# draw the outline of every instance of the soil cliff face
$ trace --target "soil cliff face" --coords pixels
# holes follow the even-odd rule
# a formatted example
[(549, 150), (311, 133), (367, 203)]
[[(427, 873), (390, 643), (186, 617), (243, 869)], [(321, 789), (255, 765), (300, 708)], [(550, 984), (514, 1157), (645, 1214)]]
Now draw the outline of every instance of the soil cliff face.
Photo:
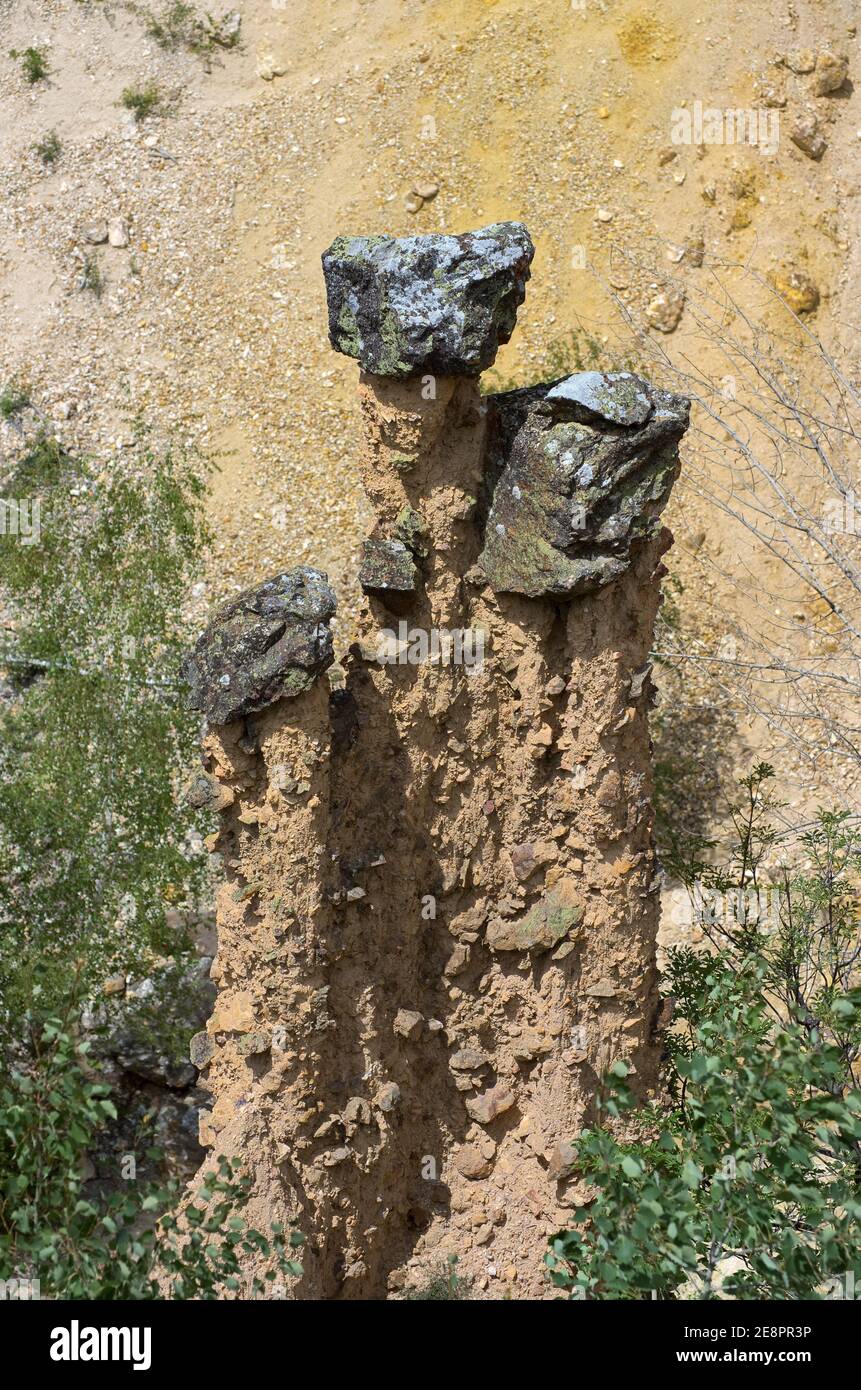
[(676, 475), (688, 404), (626, 374), (588, 374), (506, 395), (481, 397), (477, 377), (512, 331), (532, 251), (524, 227), (505, 223), (465, 237), (339, 239), (324, 258), (333, 345), (360, 360), (364, 484), (378, 519), (359, 574), (367, 599), (363, 638), (335, 665), (326, 624), (335, 603), (324, 576), (305, 566), (269, 581), (218, 613), (186, 664), (194, 699), (211, 720), (204, 754), (226, 872), (218, 907), (217, 1004), (194, 1049), (215, 1098), (201, 1140), (245, 1161), (255, 1174), (255, 1216), (298, 1220), (308, 1240), (297, 1298), (379, 1298), (425, 1282), (450, 1254), (484, 1296), (545, 1297), (544, 1242), (584, 1192), (573, 1167), (571, 1141), (591, 1116), (602, 1073), (623, 1057), (643, 1092), (654, 1084), (655, 942), (658, 907), (650, 807), (648, 655), (668, 534), (657, 521)]

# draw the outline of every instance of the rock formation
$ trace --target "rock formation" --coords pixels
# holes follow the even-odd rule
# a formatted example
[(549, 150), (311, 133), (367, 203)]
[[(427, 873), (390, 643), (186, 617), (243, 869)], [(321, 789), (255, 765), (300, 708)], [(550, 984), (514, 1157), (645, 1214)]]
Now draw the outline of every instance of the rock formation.
[(629, 374), (583, 373), (552, 384), (483, 398), (477, 378), (512, 332), (533, 249), (523, 226), (503, 223), (463, 237), (339, 238), (324, 258), (333, 346), (359, 359), (364, 483), (379, 520), (365, 547), (360, 579), (368, 601), (362, 639), (321, 677), (332, 656), (325, 625), (335, 605), (324, 576), (307, 568), (286, 572), (218, 613), (187, 664), (195, 701), (210, 717), (205, 756), (225, 873), (218, 906), (217, 1002), (203, 1041), (214, 1104), (202, 1123), (202, 1141), (242, 1158), (255, 1175), (254, 1217), (298, 1221), (308, 1240), (294, 1297), (376, 1299), (421, 1285), (453, 1254), (478, 1296), (547, 1297), (542, 1264), (547, 1239), (583, 1195), (570, 1143), (592, 1117), (602, 1073), (623, 1057), (644, 1094), (655, 1083), (655, 936), (658, 916), (647, 717), (652, 690), (648, 656), (668, 535), (658, 520), (676, 475), (689, 404)]

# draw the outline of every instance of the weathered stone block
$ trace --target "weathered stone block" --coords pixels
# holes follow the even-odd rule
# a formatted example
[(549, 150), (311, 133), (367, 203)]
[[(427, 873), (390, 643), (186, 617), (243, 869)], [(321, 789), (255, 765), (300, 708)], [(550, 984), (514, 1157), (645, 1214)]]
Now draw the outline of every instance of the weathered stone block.
[(330, 340), (334, 349), (358, 359), (363, 369), (376, 375), (403, 378), (424, 373), (443, 375), (476, 375), (492, 365), (500, 345), (508, 341), (514, 329), (518, 307), (523, 301), (534, 247), (523, 224), (508, 221), (461, 235), (338, 237), (322, 258), (328, 298)]
[(188, 705), (204, 712), (212, 725), (225, 724), (258, 711), (280, 698), (293, 697), (304, 691), (333, 660), (332, 638), (327, 625), (336, 610), (336, 598), (323, 572), (301, 565), (248, 590), (221, 607), (181, 666), (181, 675), (189, 687)]
[(538, 596), (572, 597), (592, 591), (620, 577), (631, 564), (637, 547), (653, 535), (679, 470), (678, 443), (688, 425), (689, 401), (653, 387), (633, 374), (587, 372), (556, 383), (489, 398), (491, 451), (505, 463), (494, 491), (479, 565), (496, 591)]

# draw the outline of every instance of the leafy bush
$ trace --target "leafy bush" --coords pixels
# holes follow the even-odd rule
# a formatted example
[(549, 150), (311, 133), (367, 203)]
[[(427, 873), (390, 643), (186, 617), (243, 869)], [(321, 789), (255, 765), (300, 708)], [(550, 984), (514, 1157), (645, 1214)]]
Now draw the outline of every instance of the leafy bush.
[(239, 20), (236, 12), (227, 12), (219, 22), (208, 13), (201, 17), (193, 5), (184, 0), (171, 0), (158, 17), (149, 11), (141, 11), (145, 20), (146, 32), (162, 49), (173, 51), (183, 48), (198, 55), (207, 56), (217, 47), (227, 49), (236, 47), (239, 42)]
[(695, 857), (677, 865), (699, 902), (715, 954), (677, 948), (670, 952), (665, 982), (676, 1007), (673, 1031), (666, 1036), (667, 1097), (661, 1105), (635, 1107), (622, 1061), (612, 1067), (596, 1125), (582, 1134), (576, 1145), (575, 1173), (594, 1189), (594, 1198), (575, 1209), (573, 1228), (554, 1237), (547, 1256), (552, 1281), (574, 1297), (799, 1299), (837, 1296), (861, 1277), (861, 1096), (854, 1075), (861, 1038), (861, 989), (857, 988), (859, 837), (846, 814), (822, 812), (815, 826), (799, 838), (804, 862), (792, 870), (785, 862), (764, 874), (779, 839), (769, 817), (776, 804), (763, 793), (772, 769), (762, 764), (743, 784), (746, 799), (732, 812), (738, 841), (728, 864), (718, 869)]
[(175, 1212), (178, 1188), (145, 1186), (129, 1181), (128, 1190), (103, 1196), (88, 1194), (83, 1178), (87, 1150), (101, 1127), (116, 1114), (106, 1087), (87, 1074), (87, 1043), (76, 1046), (60, 1020), (49, 1020), (34, 1041), (29, 1064), (14, 1068), (0, 1092), (0, 1277), (38, 1280), (41, 1297), (89, 1300), (214, 1299), (242, 1290), (241, 1268), (253, 1256), (270, 1264), (265, 1276), (246, 1281), (246, 1292), (261, 1294), (276, 1280), (302, 1275), (293, 1253), (303, 1242), (302, 1234), (273, 1225), (269, 1237), (246, 1225), (241, 1214), (250, 1197), (250, 1180), (240, 1172), (238, 1160), (221, 1159), (215, 1171), (206, 1174), (192, 1201)]

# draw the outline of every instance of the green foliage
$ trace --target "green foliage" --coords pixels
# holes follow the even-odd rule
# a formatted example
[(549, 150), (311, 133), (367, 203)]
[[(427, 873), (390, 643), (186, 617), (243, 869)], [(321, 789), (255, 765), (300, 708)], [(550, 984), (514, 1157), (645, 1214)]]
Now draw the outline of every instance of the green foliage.
[(122, 93), (119, 104), (133, 113), (136, 122), (140, 124), (147, 116), (164, 114), (167, 108), (157, 83), (149, 82), (143, 85), (125, 88)]
[(83, 260), (78, 285), (81, 290), (92, 292), (97, 299), (101, 299), (106, 283), (98, 256), (94, 253), (88, 253)]
[(20, 60), (24, 77), (31, 86), (48, 77), (50, 71), (45, 50), (34, 46), (30, 46), (22, 50), (13, 49), (9, 51), (9, 56), (16, 60)]
[(10, 381), (5, 384), (0, 392), (0, 417), (4, 420), (10, 420), (28, 406), (31, 402), (30, 393), (27, 387), (15, 381)]
[(596, 1188), (595, 1200), (577, 1209), (573, 1228), (554, 1237), (547, 1259), (554, 1284), (578, 1298), (697, 1298), (794, 1299), (831, 1297), (861, 1274), (861, 1096), (854, 1078), (861, 1045), (861, 990), (856, 986), (859, 954), (858, 885), (861, 839), (849, 815), (824, 811), (800, 838), (795, 868), (775, 856), (779, 837), (770, 818), (777, 805), (764, 790), (772, 769), (764, 763), (742, 782), (743, 799), (731, 811), (736, 840), (725, 865), (708, 864), (701, 856), (712, 846), (701, 840), (678, 853), (673, 868), (691, 888), (715, 951), (671, 950), (665, 980), (676, 1011), (666, 1042), (667, 1099), (661, 1106), (633, 1106), (622, 1062), (613, 1067), (596, 1126), (580, 1135), (574, 1171)]
[(668, 871), (686, 885), (706, 935), (727, 962), (738, 967), (750, 956), (758, 961), (773, 1016), (798, 1024), (809, 1036), (812, 1047), (823, 1039), (839, 1049), (848, 1073), (861, 1055), (861, 1021), (839, 1002), (853, 994), (861, 952), (858, 887), (861, 876), (861, 828), (856, 817), (847, 812), (820, 811), (812, 827), (799, 835), (796, 856), (801, 866), (790, 864), (783, 850), (783, 837), (773, 821), (782, 806), (769, 789), (774, 769), (763, 762), (740, 782), (741, 800), (729, 808), (734, 840), (725, 863), (710, 862), (716, 847), (709, 839), (696, 838), (678, 842), (663, 860)]
[(33, 143), (32, 148), (34, 153), (38, 155), (44, 165), (53, 166), (59, 158), (62, 151), (62, 145), (56, 131), (52, 129), (45, 134), (41, 139)]
[(171, 51), (183, 48), (198, 55), (209, 54), (215, 47), (232, 48), (238, 44), (239, 31), (225, 28), (224, 21), (217, 22), (208, 13), (203, 19), (199, 16), (194, 6), (183, 0), (173, 0), (158, 16), (148, 11), (143, 11), (147, 34), (163, 49)]
[[(753, 962), (739, 973), (710, 958), (704, 966), (687, 952), (676, 952), (670, 980), (687, 990), (698, 1017), (685, 1019), (691, 1028), (687, 1055), (675, 1054), (677, 1104), (663, 1116), (635, 1111), (642, 1132), (635, 1141), (622, 1142), (606, 1124), (586, 1131), (578, 1142), (577, 1167), (599, 1190), (593, 1203), (576, 1209), (574, 1228), (553, 1238), (547, 1260), (553, 1282), (578, 1298), (692, 1298), (795, 1299), (827, 1297), (849, 1275), (861, 1278), (861, 1203), (858, 1191), (858, 1147), (861, 1136), (861, 1094), (848, 1084), (839, 1049), (823, 1044), (811, 1049), (803, 1029), (773, 1023), (764, 998), (762, 977)], [(611, 1121), (623, 1118), (631, 1103), (618, 1063), (602, 1113)], [(856, 1001), (845, 1001), (847, 1013), (857, 1014)]]
[(202, 512), (204, 475), (200, 460), (175, 445), (156, 449), (140, 427), (131, 446), (107, 461), (72, 456), (54, 437), (38, 434), (3, 479), (4, 496), (28, 499), (41, 508), (39, 543), (23, 544), (17, 535), (0, 535), (4, 596), (17, 618), (0, 646), (0, 661), (16, 685), (16, 698), (0, 704), (0, 997), (7, 1020), (52, 1011), (71, 995), (79, 999), (94, 995), (107, 975), (120, 971), (147, 974), (158, 957), (178, 956), (191, 945), (170, 911), (196, 907), (205, 883), (206, 859), (199, 841), (207, 820), (180, 801), (178, 789), (196, 754), (198, 720), (185, 709), (175, 673), (191, 634), (179, 616), (207, 538)]
[(458, 1275), (456, 1268), (458, 1256), (449, 1256), (447, 1261), (429, 1280), (426, 1285), (411, 1291), (406, 1296), (408, 1301), (456, 1301), (467, 1300), (472, 1297), (472, 1281)]
[(125, 1189), (105, 1196), (91, 1195), (82, 1178), (86, 1153), (101, 1127), (116, 1115), (106, 1087), (88, 1075), (87, 1044), (76, 1046), (60, 1021), (50, 1019), (32, 1042), (30, 1064), (13, 1069), (0, 1090), (0, 1277), (39, 1279), (41, 1297), (88, 1300), (215, 1299), (243, 1290), (242, 1268), (250, 1258), (270, 1264), (265, 1276), (243, 1281), (251, 1294), (262, 1294), (277, 1278), (298, 1277), (303, 1272), (293, 1255), (305, 1238), (274, 1224), (269, 1237), (246, 1225), (241, 1214), (250, 1197), (250, 1180), (241, 1173), (238, 1161), (222, 1158), (214, 1171), (207, 1173), (193, 1200), (177, 1210), (177, 1187), (156, 1188), (128, 1180)]

